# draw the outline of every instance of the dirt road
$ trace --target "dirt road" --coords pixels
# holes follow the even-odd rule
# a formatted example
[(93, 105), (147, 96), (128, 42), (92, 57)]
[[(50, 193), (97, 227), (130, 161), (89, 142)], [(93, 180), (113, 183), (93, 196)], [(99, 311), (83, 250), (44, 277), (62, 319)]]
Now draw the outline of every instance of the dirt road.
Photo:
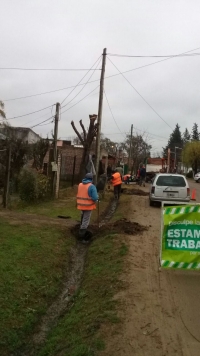
[(161, 213), (159, 207), (149, 207), (148, 201), (148, 197), (143, 197), (133, 196), (132, 201), (132, 206), (129, 217), (132, 221), (136, 221), (141, 224), (149, 227), (149, 229), (141, 235), (131, 236), (127, 237), (129, 246), (129, 254), (127, 260), (126, 273), (121, 277), (126, 287), (116, 297), (120, 302), (122, 311), (118, 313), (122, 319), (122, 324), (120, 330), (106, 330), (107, 338), (107, 348), (101, 355), (108, 356), (116, 355), (121, 356), (164, 356), (168, 355), (173, 356), (200, 356), (200, 272), (192, 272), (159, 270), (160, 218)]

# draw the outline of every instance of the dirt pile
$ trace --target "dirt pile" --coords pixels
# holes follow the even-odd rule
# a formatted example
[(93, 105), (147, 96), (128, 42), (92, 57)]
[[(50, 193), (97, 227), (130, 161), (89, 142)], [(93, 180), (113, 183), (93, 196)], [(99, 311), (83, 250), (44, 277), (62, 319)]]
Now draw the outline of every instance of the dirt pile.
[(137, 189), (133, 188), (134, 189), (123, 188), (122, 191), (123, 194), (132, 195), (147, 196), (149, 195), (149, 193), (144, 191), (140, 189)]
[[(108, 234), (112, 234), (116, 233), (123, 234), (136, 235), (141, 234), (148, 229), (147, 228), (146, 226), (143, 226), (136, 222), (132, 222), (124, 218), (113, 222), (111, 222), (104, 225), (100, 226), (100, 228), (96, 225), (91, 225), (90, 224), (89, 229), (92, 233), (94, 238), (100, 237), (103, 235)], [(78, 224), (71, 228), (72, 235), (73, 234), (77, 238), (80, 226), (79, 224)]]

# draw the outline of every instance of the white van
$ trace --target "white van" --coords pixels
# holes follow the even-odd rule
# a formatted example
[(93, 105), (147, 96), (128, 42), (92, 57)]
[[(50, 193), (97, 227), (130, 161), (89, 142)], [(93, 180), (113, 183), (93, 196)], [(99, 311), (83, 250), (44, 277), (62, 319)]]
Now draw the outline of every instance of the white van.
[(171, 201), (189, 202), (190, 200), (190, 189), (187, 181), (184, 175), (174, 174), (166, 173), (168, 174), (157, 174), (154, 178), (150, 187), (149, 198), (150, 206), (152, 206), (154, 202)]

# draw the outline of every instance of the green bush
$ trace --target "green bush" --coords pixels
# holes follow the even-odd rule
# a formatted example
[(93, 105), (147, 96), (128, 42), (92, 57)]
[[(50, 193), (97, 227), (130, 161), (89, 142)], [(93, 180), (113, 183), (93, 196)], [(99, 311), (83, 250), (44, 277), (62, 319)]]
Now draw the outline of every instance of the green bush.
[(193, 178), (193, 171), (191, 170), (187, 173), (186, 177), (187, 175), (187, 178)]
[(21, 200), (29, 203), (30, 202), (35, 202), (39, 200), (44, 200), (44, 199), (49, 197), (50, 195), (50, 183), (49, 178), (40, 173), (25, 169), (24, 168), (20, 175), (19, 184), (19, 192), (20, 198)]

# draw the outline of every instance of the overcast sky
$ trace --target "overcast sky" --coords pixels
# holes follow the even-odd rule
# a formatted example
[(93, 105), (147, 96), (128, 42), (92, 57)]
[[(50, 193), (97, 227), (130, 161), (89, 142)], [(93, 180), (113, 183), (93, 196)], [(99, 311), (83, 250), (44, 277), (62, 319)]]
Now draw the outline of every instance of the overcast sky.
[[(96, 62), (106, 46), (108, 53), (128, 55), (156, 56), (174, 55), (195, 49), (192, 53), (200, 53), (200, 11), (200, 0), (57, 0), (1, 0), (1, 20), (0, 24), (1, 42), (0, 67), (75, 69), (90, 69), (96, 61), (95, 67), (100, 68), (101, 64)], [(170, 134), (178, 122), (183, 132), (186, 126), (190, 131), (194, 122), (199, 122), (200, 114), (200, 56), (174, 58), (124, 74), (127, 79), (160, 116), (156, 114), (121, 75), (105, 79), (105, 90), (114, 118), (114, 120), (104, 97), (102, 131), (109, 138), (118, 142), (123, 141), (126, 132), (130, 132), (131, 123), (134, 125), (134, 132), (148, 132), (149, 140), (153, 147), (152, 153), (160, 152), (166, 144)], [(86, 83), (93, 72), (91, 79), (97, 81), (86, 85), (80, 93), (81, 86), (77, 87), (63, 103), (63, 106), (71, 101), (61, 112), (72, 106), (92, 91), (85, 99), (61, 115), (59, 126), (59, 137), (66, 138), (74, 135), (70, 123), (73, 119), (77, 124), (80, 119), (88, 126), (88, 115), (98, 112), (99, 79), (100, 71), (91, 72), (83, 71), (32, 71), (0, 70), (0, 100), (4, 100), (7, 119), (35, 111), (63, 101), (72, 89), (68, 89), (24, 99), (8, 100), (74, 86), (87, 74), (81, 83)], [(120, 71), (125, 71), (158, 61), (165, 58), (143, 58), (107, 56), (105, 77), (119, 73), (109, 60), (109, 57)], [(55, 110), (54, 106), (43, 111), (8, 121), (14, 126), (34, 126), (49, 118)], [(44, 136), (52, 131), (53, 123), (47, 120), (44, 126), (37, 126), (32, 129)]]

